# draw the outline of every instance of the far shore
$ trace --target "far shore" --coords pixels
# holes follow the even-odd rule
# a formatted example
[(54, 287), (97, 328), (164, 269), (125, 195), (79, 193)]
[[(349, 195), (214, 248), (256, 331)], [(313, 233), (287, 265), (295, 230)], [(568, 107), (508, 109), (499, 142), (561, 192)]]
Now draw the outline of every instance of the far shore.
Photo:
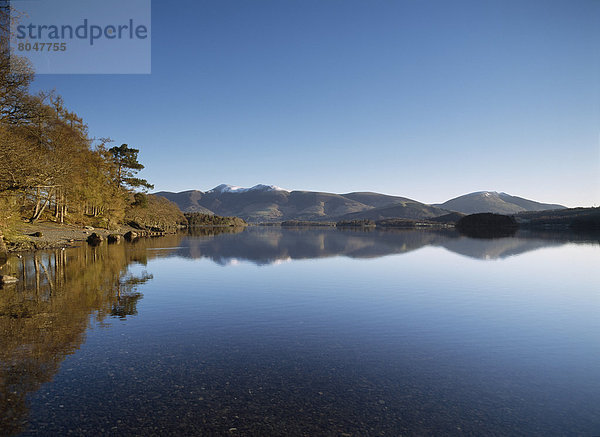
[[(236, 217), (227, 217), (209, 216), (202, 214), (185, 214), (188, 221), (187, 229), (226, 228), (236, 228), (248, 226), (317, 227), (333, 227), (343, 229), (413, 229), (426, 230), (455, 228), (469, 237), (469, 231), (462, 228), (475, 228), (475, 237), (490, 238), (513, 235), (518, 229), (534, 231), (557, 231), (590, 232), (597, 233), (600, 229), (600, 208), (573, 208), (564, 210), (521, 213), (515, 216), (508, 216), (486, 213), (467, 215), (454, 213), (431, 219), (391, 219), (377, 220), (361, 219), (332, 222), (319, 222), (292, 220), (274, 223), (248, 223)], [(135, 233), (134, 238), (140, 237), (164, 235), (162, 231), (141, 230), (127, 225), (122, 225), (117, 229), (110, 230), (81, 225), (61, 224), (50, 221), (40, 221), (33, 223), (22, 222), (14, 226), (10, 233), (5, 232), (6, 251), (10, 253), (81, 246), (94, 233), (101, 237), (98, 241), (107, 240), (110, 235), (124, 237), (129, 231)], [(499, 220), (510, 221), (509, 229), (496, 223)], [(482, 219), (490, 217), (495, 219), (489, 222)], [(503, 234), (497, 234), (497, 230), (508, 231)], [(206, 223), (209, 220), (217, 223)]]

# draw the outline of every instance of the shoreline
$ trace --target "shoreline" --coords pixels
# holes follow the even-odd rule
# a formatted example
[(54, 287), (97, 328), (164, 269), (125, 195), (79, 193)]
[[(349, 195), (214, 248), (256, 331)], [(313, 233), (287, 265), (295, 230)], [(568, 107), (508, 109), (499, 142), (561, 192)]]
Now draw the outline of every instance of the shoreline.
[(124, 235), (130, 232), (137, 234), (137, 237), (143, 237), (167, 234), (167, 232), (158, 232), (136, 229), (130, 226), (123, 226), (118, 229), (110, 230), (88, 226), (65, 224), (60, 224), (53, 222), (37, 222), (33, 224), (27, 223), (21, 223), (16, 227), (15, 232), (8, 236), (5, 233), (4, 238), (8, 254), (20, 253), (80, 246), (85, 243), (90, 236), (95, 233), (106, 240), (109, 235), (117, 235), (124, 240)]
[(123, 231), (122, 229), (111, 231), (104, 229), (100, 229), (87, 226), (64, 224), (59, 224), (52, 222), (38, 222), (33, 224), (27, 223), (21, 223), (16, 227), (15, 232), (11, 235), (4, 235), (7, 251), (8, 253), (33, 252), (31, 251), (54, 249), (78, 246), (85, 242), (92, 233), (96, 233), (106, 239), (109, 234), (118, 234), (122, 235)]
[[(66, 224), (60, 224), (53, 222), (43, 221), (32, 224), (24, 222), (18, 224), (8, 235), (4, 234), (4, 241), (7, 255), (44, 250), (48, 250), (82, 246), (94, 232), (106, 241), (109, 235), (118, 236), (123, 240), (128, 231), (134, 233), (134, 238), (151, 237), (169, 234), (174, 232), (142, 230), (127, 226), (123, 226), (117, 229), (109, 230), (89, 226)], [(314, 225), (308, 223), (296, 226), (284, 226), (280, 223), (251, 223), (241, 227), (247, 227), (316, 228), (335, 228), (345, 230), (416, 230), (425, 231), (457, 229), (453, 226), (438, 223), (421, 226), (334, 226), (316, 222)], [(528, 233), (550, 233), (554, 235), (561, 235), (566, 233), (587, 236), (593, 235), (593, 239), (599, 238), (597, 229), (569, 229), (563, 224), (551, 226), (547, 224), (535, 226), (531, 223), (522, 223), (513, 230)], [(239, 227), (228, 225), (198, 225), (187, 227), (188, 231), (196, 229), (203, 230), (212, 228), (229, 229)]]
[[(6, 255), (72, 247), (76, 247), (86, 243), (88, 238), (94, 233), (102, 237), (106, 241), (109, 235), (118, 235), (121, 240), (126, 240), (125, 236), (129, 231), (134, 234), (133, 239), (166, 235), (182, 231), (155, 231), (144, 229), (138, 229), (126, 225), (113, 230), (81, 225), (63, 224), (47, 221), (41, 221), (33, 224), (25, 222), (19, 223), (11, 233), (5, 234), (3, 240), (6, 245)], [(202, 225), (189, 227), (184, 229), (231, 228), (231, 225)], [(41, 236), (33, 235), (41, 232)]]

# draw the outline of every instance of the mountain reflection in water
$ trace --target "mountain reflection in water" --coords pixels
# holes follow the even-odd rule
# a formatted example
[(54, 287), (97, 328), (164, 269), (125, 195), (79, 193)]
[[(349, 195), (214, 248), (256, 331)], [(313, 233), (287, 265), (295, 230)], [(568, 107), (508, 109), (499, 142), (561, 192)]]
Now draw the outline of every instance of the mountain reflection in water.
[(0, 429), (2, 434), (18, 434), (26, 429), (29, 415), (27, 398), (44, 384), (51, 381), (65, 358), (76, 352), (85, 341), (87, 329), (92, 321), (101, 325), (110, 325), (111, 321), (136, 316), (138, 303), (143, 297), (140, 288), (154, 277), (143, 269), (150, 259), (164, 257), (205, 258), (225, 266), (244, 260), (261, 266), (288, 261), (341, 256), (355, 258), (372, 258), (411, 252), (427, 246), (440, 247), (460, 255), (483, 260), (495, 260), (517, 255), (542, 248), (572, 243), (599, 245), (598, 236), (561, 233), (520, 233), (513, 237), (488, 240), (463, 237), (452, 230), (418, 231), (412, 230), (340, 230), (333, 228), (313, 228), (289, 229), (274, 227), (196, 229), (189, 233), (111, 245), (104, 243), (97, 247), (88, 246), (26, 254), (22, 258), (12, 257), (0, 269), (0, 273), (16, 276), (20, 282), (0, 288)]
[(491, 260), (509, 257), (546, 247), (559, 246), (569, 243), (592, 244), (600, 244), (600, 234), (587, 234), (536, 232), (521, 232), (513, 237), (490, 239), (475, 239), (466, 237), (451, 229), (429, 230), (374, 230), (322, 228), (299, 228), (251, 227), (249, 228), (226, 228), (226, 233), (216, 234), (207, 229), (194, 230), (191, 235), (202, 235), (207, 238), (182, 238), (180, 245), (169, 252), (173, 255), (188, 258), (208, 258), (219, 264), (224, 265), (239, 261), (250, 261), (260, 266), (288, 260), (322, 258), (338, 256), (344, 256), (352, 258), (371, 258), (406, 253), (428, 246), (442, 247), (452, 252), (476, 259)]

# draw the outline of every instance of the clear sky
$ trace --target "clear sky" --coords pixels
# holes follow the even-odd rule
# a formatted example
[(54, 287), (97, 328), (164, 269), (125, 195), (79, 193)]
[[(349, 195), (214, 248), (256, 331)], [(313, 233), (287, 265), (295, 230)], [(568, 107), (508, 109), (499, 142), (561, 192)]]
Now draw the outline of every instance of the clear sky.
[(152, 75), (39, 75), (33, 87), (58, 90), (68, 105), (86, 120), (94, 137), (109, 137), (140, 149), (140, 160), (147, 166), (142, 175), (155, 184), (157, 191), (207, 190), (221, 183), (249, 186), (264, 182), (286, 188), (335, 192), (374, 191), (399, 195), (433, 203), (473, 191), (494, 190), (537, 200), (577, 206), (600, 205), (600, 0), (395, 1), (389, 0), (186, 0), (152, 2)]

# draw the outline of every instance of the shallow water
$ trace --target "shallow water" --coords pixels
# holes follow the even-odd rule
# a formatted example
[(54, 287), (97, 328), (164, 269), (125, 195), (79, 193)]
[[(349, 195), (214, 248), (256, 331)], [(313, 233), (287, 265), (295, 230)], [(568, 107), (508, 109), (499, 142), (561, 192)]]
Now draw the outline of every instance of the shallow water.
[(556, 234), (526, 234), (495, 240), (472, 240), (448, 231), (357, 231), (329, 229), (250, 228), (245, 230), (207, 231), (108, 246), (73, 248), (11, 258), (0, 271), (21, 278), (19, 284), (0, 289), (0, 430), (7, 435), (165, 435), (353, 435), (600, 435), (600, 278), (597, 273), (600, 249), (597, 237)]

